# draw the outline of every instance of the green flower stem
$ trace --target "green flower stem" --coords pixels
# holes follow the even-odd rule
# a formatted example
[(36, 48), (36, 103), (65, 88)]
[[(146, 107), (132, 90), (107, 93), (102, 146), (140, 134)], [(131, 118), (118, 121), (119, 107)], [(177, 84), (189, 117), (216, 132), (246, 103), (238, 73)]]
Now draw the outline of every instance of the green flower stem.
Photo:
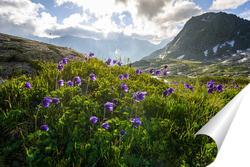
[(90, 77), (89, 77), (87, 86), (86, 91), (86, 96), (87, 94), (88, 86), (90, 81)]
[(56, 92), (57, 88), (57, 80), (59, 73), (57, 71), (56, 77), (55, 90)]
[[(133, 110), (132, 109), (130, 116), (130, 120), (132, 118)], [(133, 99), (133, 105), (131, 106), (134, 106), (135, 101)]]

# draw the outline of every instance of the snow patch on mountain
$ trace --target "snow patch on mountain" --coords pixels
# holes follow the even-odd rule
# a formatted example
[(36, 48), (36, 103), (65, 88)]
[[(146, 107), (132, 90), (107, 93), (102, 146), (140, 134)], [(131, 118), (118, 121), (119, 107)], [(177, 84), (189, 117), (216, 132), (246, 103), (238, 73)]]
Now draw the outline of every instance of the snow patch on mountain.
[(214, 55), (215, 54), (217, 54), (217, 51), (219, 44), (213, 48)]
[(180, 56), (176, 59), (181, 59), (186, 55), (181, 55), (183, 56)]
[(230, 45), (232, 46), (230, 47), (233, 47), (235, 42), (234, 40), (230, 42), (226, 42)]
[(244, 58), (240, 60), (237, 61), (240, 63), (241, 63), (247, 60), (247, 57)]
[(207, 49), (204, 53), (207, 58), (208, 51)]

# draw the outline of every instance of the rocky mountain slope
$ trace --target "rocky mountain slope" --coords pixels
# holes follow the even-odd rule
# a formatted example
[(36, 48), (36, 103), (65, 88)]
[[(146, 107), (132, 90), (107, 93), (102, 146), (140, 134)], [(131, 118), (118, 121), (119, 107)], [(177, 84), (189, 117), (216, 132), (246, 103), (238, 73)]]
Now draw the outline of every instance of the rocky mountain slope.
[(81, 60), (84, 56), (84, 54), (68, 48), (66, 47), (62, 47), (48, 44), (27, 39), (0, 33), (0, 75), (3, 78), (13, 75), (13, 70), (15, 73), (20, 72), (28, 76), (31, 76), (36, 67), (32, 61), (33, 60), (39, 60), (49, 62), (53, 61), (53, 62), (57, 63), (63, 59), (61, 58), (68, 58), (68, 55), (75, 55), (74, 60)]
[(208, 60), (204, 61), (195, 61), (179, 59), (163, 58), (150, 59), (137, 61), (133, 63), (133, 67), (140, 69), (146, 74), (150, 68), (154, 68), (154, 70), (160, 69), (164, 71), (163, 65), (167, 65), (169, 66), (167, 70), (167, 76), (159, 75), (161, 76), (152, 75), (158, 78), (175, 78), (181, 76), (189, 77), (191, 78), (199, 76), (199, 77), (207, 75), (210, 76), (221, 76), (237, 78), (243, 77), (244, 78), (250, 78), (250, 49), (245, 49), (247, 50), (240, 51), (227, 57), (224, 57), (219, 61)]
[(200, 61), (213, 60), (211, 61), (222, 59), (227, 56), (233, 55), (233, 54), (245, 49), (250, 48), (250, 21), (240, 18), (235, 15), (222, 12), (216, 13), (206, 13), (199, 16), (193, 17), (185, 24), (183, 28), (174, 39), (163, 48), (154, 52), (150, 55), (142, 59), (144, 60), (148, 59), (163, 58), (171, 58), (176, 59), (195, 60)]

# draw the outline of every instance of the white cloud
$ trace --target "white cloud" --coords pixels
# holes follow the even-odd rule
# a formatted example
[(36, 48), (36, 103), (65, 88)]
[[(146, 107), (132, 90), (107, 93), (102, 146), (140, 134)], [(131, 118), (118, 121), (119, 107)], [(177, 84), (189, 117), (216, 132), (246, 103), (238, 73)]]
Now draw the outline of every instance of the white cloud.
[(244, 12), (240, 14), (239, 15), (239, 16), (245, 19), (250, 20), (250, 10)]
[(38, 4), (30, 2), (29, 0), (2, 0), (4, 1), (0, 1), (1, 10), (0, 11), (0, 19), (4, 26), (1, 26), (0, 29), (7, 33), (11, 33), (11, 31), (16, 30), (17, 30), (21, 33), (25, 33), (21, 35), (36, 35), (40, 37), (43, 37), (47, 35), (44, 31), (47, 29), (50, 29), (57, 25), (56, 21), (57, 19), (56, 17), (52, 17), (49, 13), (42, 12), (40, 18), (39, 15), (38, 10), (41, 9), (45, 9), (44, 6), (39, 3)]
[(88, 22), (88, 20), (91, 18), (85, 13), (84, 12), (81, 16), (79, 13), (75, 13), (75, 14), (70, 15), (70, 17), (66, 18), (63, 20), (63, 24), (69, 26), (73, 26), (73, 27), (78, 25), (83, 22), (83, 21)]
[(238, 8), (238, 6), (242, 5), (246, 2), (250, 0), (213, 0), (213, 2), (209, 9), (207, 10), (219, 10), (230, 9), (234, 9)]
[[(0, 23), (6, 23), (10, 26), (18, 25), (20, 27), (30, 27), (30, 31), (28, 33), (42, 37), (49, 37), (49, 32), (53, 32), (53, 35), (74, 35), (91, 37), (98, 39), (106, 37), (111, 37), (113, 38), (123, 34), (140, 39), (146, 39), (153, 43), (158, 43), (162, 40), (170, 41), (181, 29), (179, 27), (184, 25), (187, 20), (194, 16), (202, 13), (202, 9), (197, 5), (189, 0), (158, 0), (160, 1), (152, 0), (93, 0), (89, 1), (69, 0), (55, 0), (55, 7), (62, 6), (66, 3), (70, 2), (75, 5), (82, 8), (82, 13), (75, 13), (66, 18), (63, 19), (62, 24), (58, 24), (56, 16), (52, 17), (49, 13), (43, 12), (39, 15), (39, 9), (45, 9), (44, 5), (33, 3), (29, 0), (0, 0), (0, 5), (2, 9), (0, 11)], [(120, 25), (124, 25), (124, 28), (120, 28), (119, 23), (116, 24), (112, 17), (112, 16), (117, 15), (120, 20)], [(92, 23), (88, 22), (93, 17), (98, 18)], [(131, 16), (131, 22), (129, 25), (127, 20)], [(123, 12), (129, 13), (130, 15), (124, 14)], [(84, 22), (89, 24), (81, 24)]]

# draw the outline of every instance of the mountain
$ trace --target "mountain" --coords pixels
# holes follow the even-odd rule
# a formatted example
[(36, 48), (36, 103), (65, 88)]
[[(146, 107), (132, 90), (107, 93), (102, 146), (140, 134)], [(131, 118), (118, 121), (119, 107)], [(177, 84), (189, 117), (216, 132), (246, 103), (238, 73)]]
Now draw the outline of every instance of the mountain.
[(187, 21), (183, 28), (177, 35), (174, 39), (163, 48), (156, 51), (150, 54), (149, 56), (142, 58), (143, 60), (161, 58), (169, 58), (190, 60), (205, 61), (213, 61), (221, 59), (225, 56), (230, 56), (236, 53), (240, 50), (245, 50), (250, 48), (250, 21), (240, 18), (235, 15), (222, 12), (216, 13), (210, 12), (194, 17)]
[(50, 39), (48, 38), (30, 37), (30, 39), (37, 40), (42, 42), (49, 43), (57, 45), (67, 47), (65, 46), (70, 47), (75, 50), (79, 52), (89, 54), (90, 52), (94, 52), (96, 56), (100, 59), (109, 59), (107, 58), (115, 59), (119, 58), (121, 56), (123, 62), (123, 58), (130, 58), (130, 61), (133, 62), (137, 61), (153, 52), (155, 50), (159, 49), (163, 47), (168, 43), (164, 41), (157, 45), (155, 45), (151, 43), (146, 40), (140, 40), (131, 38), (133, 37), (124, 36), (120, 37), (115, 40), (109, 40), (105, 39), (101, 40), (96, 40), (89, 38), (84, 38), (67, 35), (66, 36), (62, 36), (58, 38)]

